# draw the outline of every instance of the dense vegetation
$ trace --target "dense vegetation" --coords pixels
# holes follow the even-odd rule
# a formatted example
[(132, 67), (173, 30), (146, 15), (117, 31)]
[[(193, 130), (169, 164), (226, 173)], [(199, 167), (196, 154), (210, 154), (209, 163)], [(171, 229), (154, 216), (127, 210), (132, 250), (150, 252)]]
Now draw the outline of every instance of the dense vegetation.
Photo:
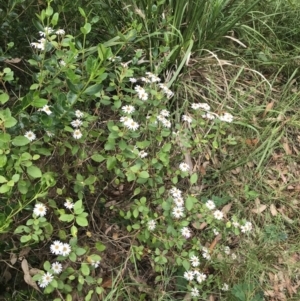
[(300, 30), (298, 24), (300, 9), (299, 1), (195, 0), (74, 0), (12, 0), (0, 2), (0, 123), (0, 300), (14, 301), (29, 300), (161, 300), (256, 301), (299, 300), (299, 186), (299, 76)]

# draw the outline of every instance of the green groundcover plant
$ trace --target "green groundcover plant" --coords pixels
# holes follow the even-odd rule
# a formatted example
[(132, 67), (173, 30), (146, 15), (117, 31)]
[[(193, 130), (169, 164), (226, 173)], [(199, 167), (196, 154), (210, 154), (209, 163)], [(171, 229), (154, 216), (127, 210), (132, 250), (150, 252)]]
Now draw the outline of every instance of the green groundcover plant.
[[(27, 93), (12, 100), (7, 87), (14, 79), (14, 72), (9, 68), (4, 68), (0, 73), (2, 85), (0, 119), (1, 123), (0, 144), (0, 190), (1, 196), (0, 233), (13, 232), (13, 238), (19, 249), (29, 246), (34, 249), (46, 250), (30, 264), (34, 268), (29, 271), (27, 259), (22, 261), (25, 282), (37, 290), (52, 296), (56, 300), (72, 300), (71, 292), (75, 290), (88, 301), (95, 295), (103, 295), (102, 278), (96, 275), (106, 246), (100, 241), (89, 243), (81, 240), (80, 231), (93, 222), (93, 211), (87, 210), (95, 201), (95, 196), (100, 194), (99, 203), (106, 203), (105, 191), (122, 185), (128, 187), (127, 206), (111, 206), (111, 210), (118, 213), (118, 224), (126, 226), (126, 230), (140, 243), (133, 244), (129, 252), (131, 261), (142, 260), (147, 255), (156, 274), (155, 282), (162, 282), (165, 265), (175, 266), (174, 277), (180, 279), (174, 288), (181, 292), (189, 292), (192, 298), (206, 298), (209, 293), (224, 295), (230, 288), (226, 274), (227, 267), (234, 261), (244, 260), (227, 245), (229, 238), (251, 235), (252, 223), (237, 216), (229, 217), (230, 198), (226, 196), (202, 195), (200, 187), (201, 175), (193, 158), (202, 158), (205, 147), (210, 144), (215, 151), (225, 144), (235, 143), (228, 132), (235, 118), (230, 112), (213, 107), (206, 103), (184, 100), (179, 110), (173, 100), (174, 96), (170, 83), (165, 81), (142, 60), (143, 50), (133, 52), (130, 57), (121, 58), (123, 44), (115, 39), (96, 46), (87, 46), (87, 40), (92, 27), (84, 10), (79, 8), (80, 14), (86, 21), (80, 29), (81, 35), (74, 37), (64, 29), (58, 27), (59, 16), (48, 3), (47, 9), (42, 10), (36, 23), (39, 28), (36, 40), (31, 42), (33, 56), (28, 61), (34, 73), (34, 80)], [(10, 252), (13, 246), (4, 244), (0, 247)], [(95, 209), (102, 211), (99, 204)]]

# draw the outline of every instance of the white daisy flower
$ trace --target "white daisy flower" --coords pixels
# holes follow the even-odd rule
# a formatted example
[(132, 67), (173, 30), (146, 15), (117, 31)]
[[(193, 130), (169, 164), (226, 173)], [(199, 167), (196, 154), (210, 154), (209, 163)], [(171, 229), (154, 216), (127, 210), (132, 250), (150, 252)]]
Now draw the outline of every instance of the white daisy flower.
[(237, 255), (234, 253), (232, 253), (231, 256), (233, 260), (236, 260), (237, 259)]
[(63, 244), (62, 242), (58, 241), (54, 241), (54, 242), (50, 247), (51, 254), (52, 253), (56, 255), (60, 255), (62, 250)]
[(216, 207), (214, 202), (212, 200), (208, 200), (205, 204), (207, 208), (211, 210), (215, 209), (215, 207)]
[(62, 265), (60, 263), (56, 262), (54, 263), (53, 263), (51, 267), (53, 271), (54, 274), (60, 274), (62, 271)]
[(127, 114), (132, 114), (135, 110), (135, 108), (131, 105), (127, 105), (122, 107), (122, 111)]
[(200, 104), (198, 103), (192, 103), (191, 105), (192, 109), (196, 110), (200, 108)]
[(148, 153), (143, 150), (141, 150), (138, 155), (139, 155), (140, 158), (144, 158), (148, 156)]
[(50, 27), (46, 27), (45, 26), (44, 31), (39, 31), (40, 36), (45, 37), (47, 35), (51, 34), (54, 30)]
[(229, 289), (229, 285), (225, 283), (224, 283), (221, 289), (221, 290), (226, 291), (230, 290)]
[(48, 115), (52, 114), (52, 111), (51, 111), (49, 106), (47, 105), (44, 106), (39, 110), (44, 112)]
[(188, 280), (188, 281), (192, 281), (194, 278), (194, 272), (192, 271), (186, 271), (184, 274), (184, 278)]
[(227, 255), (231, 254), (230, 253), (230, 248), (227, 246), (225, 246), (224, 249), (224, 253)]
[(213, 229), (213, 232), (215, 236), (219, 235), (219, 232), (215, 229)]
[(183, 162), (179, 164), (179, 169), (183, 172), (185, 172), (189, 170), (190, 168), (188, 164), (184, 162)]
[(174, 202), (177, 207), (183, 207), (184, 203), (184, 201), (182, 197), (176, 197), (178, 198), (174, 198)]
[(35, 140), (36, 139), (36, 135), (31, 131), (27, 131), (24, 136), (30, 140), (31, 141)]
[(132, 83), (136, 83), (137, 81), (137, 79), (135, 78), (129, 78), (129, 81)]
[(164, 109), (162, 110), (161, 110), (159, 115), (166, 117), (167, 117), (171, 114), (170, 113), (168, 110)]
[(178, 218), (183, 217), (184, 213), (184, 208), (182, 207), (175, 207), (172, 212), (173, 216), (178, 219)]
[(66, 200), (66, 203), (65, 201), (64, 205), (66, 208), (71, 210), (71, 208), (72, 210), (74, 206), (74, 202), (73, 204), (70, 200)]
[(170, 128), (171, 126), (171, 122), (168, 120), (164, 118), (162, 121), (163, 126), (167, 128)]
[(218, 220), (222, 220), (224, 216), (223, 212), (219, 210), (216, 210), (213, 214), (216, 219)]
[(203, 115), (202, 116), (202, 117), (210, 120), (213, 120), (218, 116), (211, 113), (207, 113)]
[(181, 230), (181, 234), (186, 238), (192, 237), (191, 236), (191, 232), (188, 227), (183, 227)]
[(150, 220), (148, 223), (148, 229), (149, 231), (153, 231), (155, 229), (156, 225), (156, 221), (154, 220)]
[(98, 268), (100, 264), (100, 261), (96, 261), (92, 260), (91, 264), (94, 268)]
[(137, 84), (134, 88), (135, 91), (139, 93), (145, 93), (145, 89), (138, 85)]
[(77, 128), (81, 126), (82, 125), (82, 121), (79, 119), (75, 119), (77, 120), (73, 120), (71, 123), (71, 125), (75, 128)]
[(65, 31), (62, 29), (58, 29), (55, 33), (58, 35), (65, 35)]
[(250, 232), (252, 229), (252, 223), (250, 222), (246, 222), (244, 226), (241, 226), (241, 231), (244, 233)]
[(200, 273), (198, 274), (196, 279), (199, 284), (206, 280), (207, 276), (203, 273)]
[(46, 214), (47, 209), (45, 205), (40, 203), (37, 204), (36, 203), (33, 211), (33, 213), (37, 216), (45, 216)]
[(207, 103), (199, 103), (200, 108), (206, 111), (210, 111), (211, 108), (210, 107)]
[(148, 100), (148, 93), (144, 92), (139, 92), (138, 94), (138, 98), (141, 100), (145, 101)]
[(47, 272), (48, 273), (45, 273), (42, 277), (41, 281), (39, 282), (39, 286), (43, 288), (47, 286), (49, 284), (50, 284), (53, 279), (53, 275), (51, 273)]
[(74, 130), (73, 135), (74, 138), (76, 139), (80, 139), (82, 137), (82, 133), (79, 129), (75, 129), (77, 130)]
[(183, 115), (182, 118), (182, 120), (187, 122), (190, 123), (191, 123), (193, 119), (189, 116), (187, 115)]
[(129, 63), (128, 62), (126, 63), (121, 62), (120, 64), (123, 68), (127, 68)]
[(145, 82), (146, 83), (150, 83), (151, 81), (151, 80), (145, 77), (141, 77), (141, 81)]
[(84, 116), (84, 113), (79, 110), (76, 110), (75, 112), (75, 116), (80, 119), (81, 118)]
[(61, 61), (60, 59), (59, 64), (64, 67), (65, 65), (66, 67), (66, 62), (62, 60)]
[(169, 99), (174, 96), (174, 93), (170, 90), (166, 92), (166, 95), (168, 99)]
[(46, 131), (47, 136), (49, 137), (53, 137), (54, 135), (54, 133), (50, 131)]
[(208, 260), (212, 259), (211, 258), (211, 256), (210, 256), (208, 248), (204, 247), (202, 249), (202, 254), (203, 258), (207, 259)]
[(232, 224), (235, 228), (239, 228), (240, 226), (241, 225), (237, 222), (236, 221), (232, 222)]
[(124, 123), (128, 121), (133, 120), (131, 118), (126, 116), (122, 116), (120, 119), (120, 122)]
[(63, 256), (68, 256), (70, 254), (71, 250), (71, 248), (69, 244), (65, 243), (62, 244), (61, 253), (59, 253)]
[(229, 113), (224, 113), (223, 115), (219, 116), (219, 119), (222, 121), (230, 123), (233, 121), (233, 116)]
[(174, 198), (181, 197), (182, 193), (182, 191), (175, 187), (174, 187), (170, 189), (170, 193)]
[(191, 263), (193, 267), (195, 267), (199, 266), (200, 262), (198, 257), (194, 255), (193, 254), (190, 258)]
[(198, 297), (199, 295), (199, 290), (195, 287), (191, 289), (191, 296), (194, 297)]
[(134, 131), (138, 129), (139, 128), (139, 124), (131, 119), (130, 117), (128, 120), (124, 122), (124, 125), (129, 129)]

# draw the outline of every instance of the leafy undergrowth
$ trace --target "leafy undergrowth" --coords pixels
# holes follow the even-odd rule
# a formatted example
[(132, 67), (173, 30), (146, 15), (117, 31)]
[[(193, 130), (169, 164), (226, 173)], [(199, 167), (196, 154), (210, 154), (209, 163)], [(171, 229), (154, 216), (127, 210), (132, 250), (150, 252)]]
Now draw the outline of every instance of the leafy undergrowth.
[(39, 38), (31, 44), (34, 55), (25, 62), (33, 77), (24, 94), (17, 96), (17, 80), (13, 71), (6, 66), (1, 74), (2, 91), (0, 97), (1, 106), (0, 161), (1, 168), (0, 259), (1, 299), (6, 300), (172, 300), (246, 301), (274, 300), (299, 300), (299, 244), (298, 240), (299, 218), (299, 126), (297, 69), (291, 71), (296, 54), (281, 68), (267, 68), (261, 53), (258, 57), (249, 41), (255, 36), (259, 42), (259, 26), (243, 39), (227, 35), (226, 48), (213, 51), (201, 50), (201, 56), (186, 49), (180, 54), (182, 73), (161, 69), (172, 52), (166, 47), (161, 47), (151, 66), (145, 50), (132, 51), (131, 36), (124, 36), (90, 47), (86, 39), (92, 27), (84, 10), (79, 10), (84, 23), (80, 29), (80, 38), (57, 27), (59, 17), (49, 5), (38, 17)]

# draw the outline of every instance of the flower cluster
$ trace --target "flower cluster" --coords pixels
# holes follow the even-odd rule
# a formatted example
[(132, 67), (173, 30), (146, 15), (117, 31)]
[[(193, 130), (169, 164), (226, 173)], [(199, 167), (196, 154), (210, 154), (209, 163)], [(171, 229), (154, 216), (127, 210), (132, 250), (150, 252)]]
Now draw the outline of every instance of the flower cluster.
[(82, 137), (82, 133), (80, 129), (79, 128), (82, 124), (82, 122), (80, 118), (82, 118), (84, 115), (84, 113), (79, 110), (76, 110), (75, 112), (75, 116), (78, 118), (74, 120), (71, 122), (71, 124), (75, 129), (73, 133), (73, 137), (76, 139), (80, 139)]
[(161, 122), (162, 123), (164, 127), (169, 128), (171, 127), (171, 122), (165, 117), (168, 117), (170, 114), (170, 112), (165, 109), (163, 109), (163, 111), (162, 109), (157, 117), (157, 120)]
[[(54, 29), (50, 27), (44, 27), (44, 29), (43, 31), (39, 31), (39, 35), (41, 36), (41, 39), (38, 40), (38, 44), (37, 42), (34, 42), (30, 43), (31, 46), (35, 48), (43, 51), (44, 50), (45, 50), (46, 41), (47, 41), (46, 39), (49, 35), (53, 33), (54, 31)], [(66, 32), (62, 29), (59, 29), (55, 31), (56, 34), (59, 35), (64, 35), (65, 33)]]
[(162, 84), (158, 84), (158, 85), (166, 96), (168, 97), (166, 98), (171, 98), (174, 94), (167, 86), (166, 84), (160, 83)]
[(145, 101), (148, 100), (149, 95), (148, 94), (145, 90), (145, 89), (138, 85), (136, 85), (134, 89), (135, 89), (135, 90), (138, 94), (138, 98), (141, 100)]
[(139, 124), (136, 122), (131, 118), (126, 116), (127, 117), (121, 117), (120, 119), (120, 123), (121, 121), (124, 125), (126, 127), (131, 130), (135, 131), (139, 128)]
[(217, 118), (222, 121), (225, 122), (231, 123), (233, 120), (234, 119), (232, 115), (231, 114), (226, 112), (221, 115), (219, 115), (215, 113), (210, 112), (211, 109), (209, 105), (205, 103), (192, 103), (191, 105), (192, 109), (197, 110), (201, 109), (201, 110), (205, 111), (205, 114), (202, 115), (202, 117), (210, 120)]
[[(173, 199), (175, 206), (173, 209), (172, 213), (175, 218), (178, 219), (184, 216), (184, 201), (182, 195), (182, 191), (175, 187), (173, 187), (170, 191), (170, 193)], [(190, 237), (189, 229), (188, 228), (184, 230), (183, 231), (184, 227), (181, 231), (183, 236), (188, 237), (186, 236)]]
[(56, 255), (68, 256), (70, 254), (71, 250), (71, 248), (69, 244), (65, 243), (63, 243), (57, 240), (58, 241), (54, 241), (54, 242), (50, 247), (51, 254), (52, 253)]

